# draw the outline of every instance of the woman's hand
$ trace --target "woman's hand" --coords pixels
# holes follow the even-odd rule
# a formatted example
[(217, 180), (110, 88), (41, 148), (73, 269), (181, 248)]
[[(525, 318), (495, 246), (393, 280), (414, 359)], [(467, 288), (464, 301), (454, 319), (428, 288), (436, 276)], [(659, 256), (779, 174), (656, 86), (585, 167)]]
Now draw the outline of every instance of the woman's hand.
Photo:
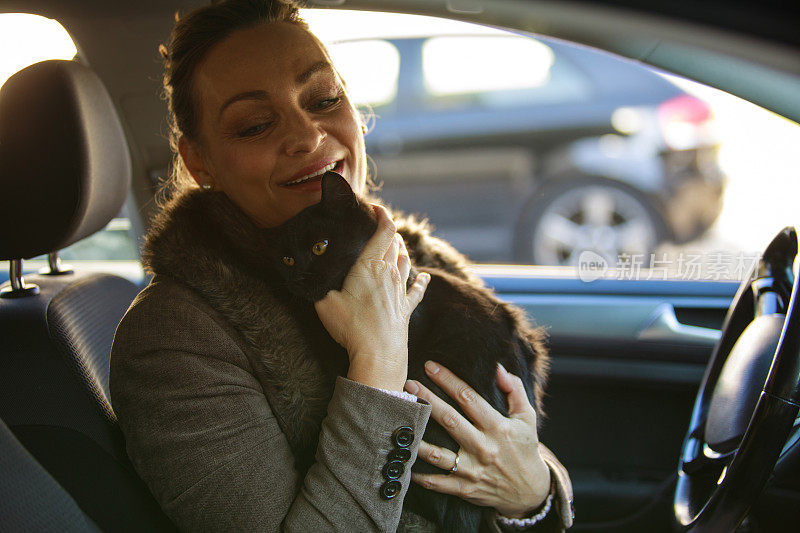
[[(428, 377), (459, 404), (470, 420), (463, 417), (452, 407), (416, 381), (408, 381), (405, 390), (426, 400), (432, 405), (432, 417), (461, 445), (457, 472), (448, 474), (412, 474), (412, 480), (424, 487), (438, 492), (455, 495), (477, 505), (495, 508), (501, 515), (511, 518), (523, 518), (543, 503), (549, 492), (550, 484), (550, 470), (539, 454), (536, 414), (528, 399), (521, 380), (498, 365), (497, 380), (500, 389), (507, 394), (509, 417), (505, 417), (465, 383), (444, 367), (429, 361), (425, 366)], [(456, 453), (448, 450), (422, 441), (418, 457), (444, 470), (451, 470), (455, 464)]]
[(346, 349), (350, 360), (348, 378), (373, 387), (401, 391), (407, 376), (408, 352), (408, 327), (411, 314), (422, 299), (430, 277), (427, 273), (421, 273), (407, 292), (405, 286), (412, 266), (405, 245), (388, 213), (384, 207), (373, 204), (379, 227), (366, 245), (345, 279), (341, 291), (331, 291), (321, 300), (315, 303), (315, 308), (321, 321), (334, 340)]

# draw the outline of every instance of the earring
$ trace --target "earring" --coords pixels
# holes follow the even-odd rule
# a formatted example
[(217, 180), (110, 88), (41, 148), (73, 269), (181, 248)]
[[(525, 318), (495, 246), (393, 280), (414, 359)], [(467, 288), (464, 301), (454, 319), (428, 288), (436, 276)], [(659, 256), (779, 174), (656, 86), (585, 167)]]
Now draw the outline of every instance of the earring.
[(363, 134), (367, 134), (368, 130), (368, 126), (367, 125), (362, 123), (361, 126), (362, 132)]
[(214, 189), (214, 185), (212, 181), (211, 183), (203, 183), (201, 186), (204, 191), (211, 191)]

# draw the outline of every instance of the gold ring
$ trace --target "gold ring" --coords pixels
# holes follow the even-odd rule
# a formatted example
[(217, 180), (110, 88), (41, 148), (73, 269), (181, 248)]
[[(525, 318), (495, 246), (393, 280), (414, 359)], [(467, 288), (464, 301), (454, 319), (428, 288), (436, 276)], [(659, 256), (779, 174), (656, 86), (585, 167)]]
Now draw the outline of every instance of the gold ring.
[(460, 449), (456, 454), (455, 458), (455, 462), (452, 468), (450, 469), (450, 473), (455, 473), (458, 471), (459, 457)]

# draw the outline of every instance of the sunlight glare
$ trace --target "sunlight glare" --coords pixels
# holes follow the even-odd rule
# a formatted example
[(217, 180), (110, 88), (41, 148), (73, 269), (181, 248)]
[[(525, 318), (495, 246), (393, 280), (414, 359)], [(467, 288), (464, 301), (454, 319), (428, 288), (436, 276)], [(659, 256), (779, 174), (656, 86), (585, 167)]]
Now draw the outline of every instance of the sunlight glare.
[(0, 50), (4, 51), (0, 56), (0, 87), (11, 76), (18, 71), (32, 64), (49, 59), (73, 59), (77, 52), (76, 47), (66, 30), (55, 20), (36, 15), (17, 13), (0, 14)]
[(307, 21), (312, 32), (326, 44), (343, 40), (352, 40), (374, 38), (426, 37), (432, 35), (508, 35), (508, 32), (476, 24), (440, 18), (417, 15), (346, 10), (300, 9), (301, 18)]
[[(376, 106), (387, 103), (394, 99), (396, 95), (400, 64), (400, 56), (398, 50), (389, 42), (382, 40), (367, 40), (334, 44), (329, 46), (330, 55), (337, 70), (346, 84), (349, 97), (355, 105), (368, 104)], [(372, 66), (364, 69), (364, 64)]]
[[(762, 250), (779, 230), (788, 225), (800, 226), (800, 217), (797, 213), (796, 203), (800, 193), (800, 153), (796, 148), (800, 143), (800, 125), (745, 100), (720, 90), (677, 76), (660, 73), (679, 87), (711, 104), (714, 116), (714, 127), (720, 142), (719, 163), (727, 178), (724, 196), (724, 208), (717, 222), (710, 232), (709, 238), (721, 243), (731, 239), (730, 246), (750, 251)], [(716, 244), (722, 249), (726, 244)], [(758, 219), (752, 218), (758, 212)]]
[(423, 46), (423, 69), (425, 81), (431, 93), (437, 95), (522, 89), (539, 87), (548, 81), (550, 70), (554, 60), (552, 51), (545, 45), (531, 39), (512, 36), (506, 37), (438, 36), (428, 40)]

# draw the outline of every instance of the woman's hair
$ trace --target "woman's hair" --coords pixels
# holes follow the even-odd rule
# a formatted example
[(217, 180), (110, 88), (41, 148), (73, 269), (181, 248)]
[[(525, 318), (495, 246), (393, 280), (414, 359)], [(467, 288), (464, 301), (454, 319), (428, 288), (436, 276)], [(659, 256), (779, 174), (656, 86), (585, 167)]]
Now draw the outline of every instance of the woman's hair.
[(178, 141), (183, 136), (194, 140), (198, 133), (198, 116), (197, 101), (193, 86), (194, 73), (197, 67), (213, 47), (235, 31), (270, 22), (284, 22), (294, 24), (308, 31), (308, 26), (299, 15), (298, 6), (291, 0), (224, 0), (198, 9), (181, 18), (176, 13), (176, 22), (167, 45), (159, 45), (159, 51), (164, 59), (165, 71), (163, 80), (164, 96), (168, 103), (169, 114), (170, 142), (173, 152), (173, 164), (170, 177), (165, 185), (174, 192), (179, 192), (195, 185), (178, 153)]

